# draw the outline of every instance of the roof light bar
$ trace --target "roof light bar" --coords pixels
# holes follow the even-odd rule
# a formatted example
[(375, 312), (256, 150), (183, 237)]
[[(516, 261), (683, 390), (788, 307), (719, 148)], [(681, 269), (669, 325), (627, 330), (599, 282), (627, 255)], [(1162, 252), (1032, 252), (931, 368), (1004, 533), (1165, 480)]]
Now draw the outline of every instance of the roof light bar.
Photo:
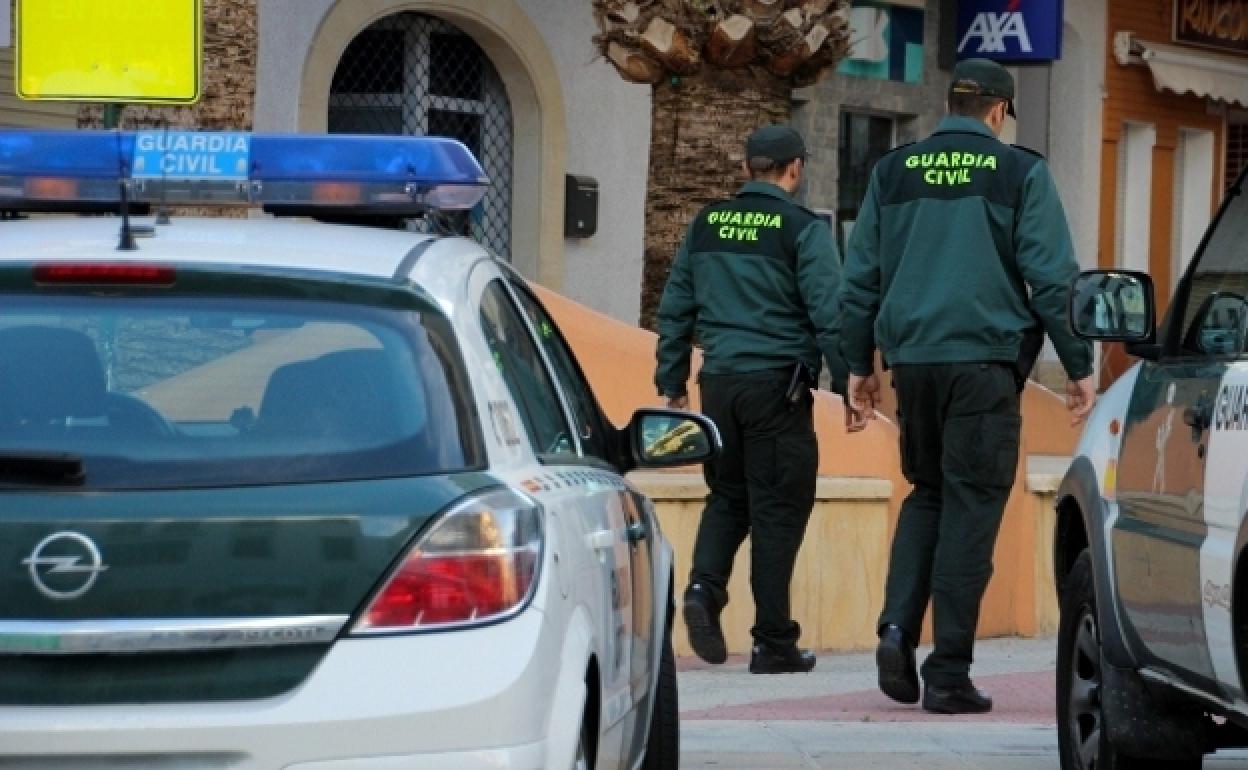
[(38, 211), (115, 209), (119, 203), (119, 181), (125, 179), (131, 200), (140, 204), (161, 203), (177, 205), (231, 204), (260, 205), (273, 212), (314, 214), (321, 210), (350, 211), (361, 215), (416, 216), (429, 209), (466, 210), (479, 204), (489, 183), (476, 159), (462, 143), (449, 138), (346, 135), (282, 135), (227, 132), (137, 131), (0, 131), (0, 210)]

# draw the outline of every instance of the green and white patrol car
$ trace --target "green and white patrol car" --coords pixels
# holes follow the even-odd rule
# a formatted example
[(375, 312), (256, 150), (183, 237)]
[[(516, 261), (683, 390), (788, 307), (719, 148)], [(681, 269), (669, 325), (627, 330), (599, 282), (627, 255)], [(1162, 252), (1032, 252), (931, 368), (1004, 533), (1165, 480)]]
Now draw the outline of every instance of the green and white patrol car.
[(1187, 770), (1201, 767), (1203, 754), (1222, 748), (1248, 746), (1248, 398), (1248, 206), (1242, 176), (1232, 189), (1177, 288), (1163, 322), (1155, 324), (1152, 285), (1148, 275), (1115, 270), (1090, 271), (1077, 278), (1071, 301), (1071, 327), (1089, 339), (1124, 342), (1139, 362), (1104, 393), (1089, 420), (1058, 495), (1054, 555), (1062, 606), (1056, 688), (1062, 770)]
[[(715, 427), (699, 415), (643, 409), (623, 431), (608, 423), (557, 327), (520, 276), (469, 239), (311, 221), (298, 214), (339, 219), (408, 217), (434, 207), (465, 223), (483, 191), (481, 168), (461, 144), (441, 139), (68, 132), (0, 132), (0, 526), (0, 767), (306, 770), (454, 768), (676, 768), (676, 681), (671, 646), (672, 554), (649, 501), (621, 476), (628, 469), (699, 462), (717, 451)], [(150, 220), (133, 213), (163, 203), (243, 203), (290, 217)], [(126, 216), (46, 216), (55, 210)]]

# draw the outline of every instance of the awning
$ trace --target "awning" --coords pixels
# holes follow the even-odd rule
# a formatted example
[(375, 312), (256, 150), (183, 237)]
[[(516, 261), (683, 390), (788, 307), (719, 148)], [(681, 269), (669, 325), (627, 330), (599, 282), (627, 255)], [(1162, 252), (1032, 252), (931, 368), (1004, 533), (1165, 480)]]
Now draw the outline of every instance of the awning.
[(1140, 40), (1127, 31), (1119, 31), (1114, 36), (1114, 54), (1118, 62), (1123, 65), (1142, 63), (1150, 69), (1157, 89), (1170, 91), (1179, 94), (1191, 93), (1198, 96), (1248, 107), (1248, 60), (1230, 56), (1173, 45)]

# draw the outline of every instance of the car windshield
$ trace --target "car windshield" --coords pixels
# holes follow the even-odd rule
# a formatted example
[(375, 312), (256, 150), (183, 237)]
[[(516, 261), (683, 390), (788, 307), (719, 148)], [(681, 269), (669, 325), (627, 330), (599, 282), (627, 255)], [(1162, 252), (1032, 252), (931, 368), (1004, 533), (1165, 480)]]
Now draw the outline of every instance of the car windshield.
[[(437, 314), (322, 301), (252, 298), (103, 296), (0, 294), (0, 461), (29, 468), (31, 459), (66, 454), (79, 459), (87, 488), (162, 488), (330, 481), (445, 473), (476, 466), (476, 429), (460, 360), (447, 323)], [(21, 485), (31, 480), (0, 470), (0, 483)]]

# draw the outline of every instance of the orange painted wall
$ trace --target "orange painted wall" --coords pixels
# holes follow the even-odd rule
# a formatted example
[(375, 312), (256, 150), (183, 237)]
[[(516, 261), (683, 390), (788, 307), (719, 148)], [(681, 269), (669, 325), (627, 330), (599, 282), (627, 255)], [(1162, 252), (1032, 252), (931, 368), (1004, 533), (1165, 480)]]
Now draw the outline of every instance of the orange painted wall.
[[(1140, 64), (1120, 65), (1113, 56), (1113, 36), (1117, 31), (1130, 30), (1140, 39), (1160, 43), (1172, 43), (1174, 0), (1109, 0), (1103, 134), (1098, 265), (1113, 268), (1117, 260), (1116, 249), (1119, 153), (1126, 122), (1153, 123), (1158, 134), (1153, 152), (1151, 215), (1149, 238), (1149, 270), (1155, 281), (1160, 314), (1164, 312), (1172, 293), (1174, 217), (1174, 191), (1176, 180), (1176, 156), (1181, 128), (1213, 131), (1218, 155), (1214, 162), (1215, 178), (1210, 194), (1210, 212), (1221, 198), (1225, 165), (1225, 119), (1219, 114), (1210, 114), (1210, 102), (1203, 98), (1158, 91), (1148, 68)], [(1118, 346), (1107, 346), (1102, 382), (1109, 383), (1133, 363)]]
[[(1051, 549), (1051, 541), (1038, 542), (1034, 503), (1025, 492), (1025, 458), (1030, 453), (1070, 455), (1079, 433), (1071, 427), (1061, 398), (1032, 383), (1023, 398), (1024, 423), (1022, 458), (996, 549), (995, 572), (983, 603), (979, 633), (983, 636), (1036, 633), (1036, 555)], [(635, 408), (663, 404), (652, 383), (655, 360), (655, 335), (603, 315), (537, 286), (539, 296), (566, 335), (607, 414), (617, 426), (626, 424)], [(889, 508), (889, 537), (891, 541), (901, 503), (911, 489), (900, 472), (897, 428), (887, 417), (896, 413), (885, 406), (880, 419), (873, 421), (865, 432), (849, 436), (845, 432), (841, 397), (821, 390), (816, 396), (815, 418), (820, 450), (819, 473), (829, 476), (870, 477), (891, 480), (893, 487)], [(689, 388), (696, 409), (697, 387)]]

